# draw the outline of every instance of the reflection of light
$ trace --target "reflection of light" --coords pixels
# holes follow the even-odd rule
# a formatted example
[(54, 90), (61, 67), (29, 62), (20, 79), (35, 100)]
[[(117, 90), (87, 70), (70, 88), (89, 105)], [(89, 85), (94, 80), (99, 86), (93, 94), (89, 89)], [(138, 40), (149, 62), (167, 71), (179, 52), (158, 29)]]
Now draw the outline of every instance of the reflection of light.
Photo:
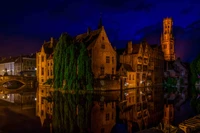
[(34, 69), (37, 70), (37, 68)]
[(125, 93), (125, 96), (128, 96), (128, 93)]
[(37, 99), (38, 98), (35, 98), (35, 102)]
[(124, 85), (124, 86), (128, 86), (130, 84), (126, 82)]

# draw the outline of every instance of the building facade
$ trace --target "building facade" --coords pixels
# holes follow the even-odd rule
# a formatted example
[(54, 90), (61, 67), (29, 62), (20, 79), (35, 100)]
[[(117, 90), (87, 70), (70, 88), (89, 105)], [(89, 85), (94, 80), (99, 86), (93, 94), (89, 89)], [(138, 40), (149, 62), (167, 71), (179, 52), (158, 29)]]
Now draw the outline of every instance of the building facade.
[[(113, 77), (116, 73), (116, 52), (112, 46), (108, 38), (105, 30), (103, 26), (99, 26), (98, 30), (93, 30), (88, 29), (87, 32), (76, 36), (75, 39), (76, 42), (82, 42), (87, 45), (88, 53), (91, 58), (92, 71), (95, 79), (104, 79), (107, 77)], [(36, 115), (40, 117), (42, 125), (46, 118), (52, 115), (53, 108), (52, 103), (48, 102), (45, 98), (51, 95), (54, 90), (52, 86), (43, 84), (49, 79), (53, 79), (53, 52), (57, 42), (55, 39), (51, 38), (50, 42), (44, 42), (40, 51), (36, 53), (36, 63), (37, 73), (36, 71), (38, 84), (37, 92), (36, 111)], [(111, 101), (106, 100), (105, 102), (99, 102), (98, 100), (94, 100), (94, 104), (92, 108), (91, 121), (91, 130), (94, 132), (104, 133), (110, 132), (112, 128), (115, 124), (116, 108), (116, 103), (111, 100)], [(101, 80), (100, 85), (101, 85), (100, 89), (105, 88), (110, 90), (109, 84), (105, 83)], [(119, 89), (119, 85), (118, 87), (112, 89)], [(99, 87), (95, 88), (99, 90)], [(103, 105), (103, 110), (102, 108)]]
[(32, 55), (25, 55), (13, 57), (2, 58), (0, 61), (0, 75), (4, 75), (6, 72), (6, 75), (21, 75), (23, 74), (25, 76), (36, 76), (35, 72), (36, 64), (35, 54), (30, 54)]
[(175, 53), (174, 38), (172, 28), (173, 30), (172, 24), (173, 26), (173, 22), (172, 18), (164, 18), (163, 23), (163, 32), (161, 36), (161, 42), (162, 50), (164, 53), (164, 57), (166, 61), (174, 61), (176, 58)]
[(14, 65), (15, 65), (15, 75), (19, 75), (30, 76), (36, 76), (36, 56), (35, 54), (31, 54), (29, 55), (22, 55), (17, 58)]
[[(139, 44), (133, 44), (129, 41), (127, 47), (122, 55), (120, 55), (120, 61), (121, 65), (118, 72), (119, 75), (125, 78), (126, 88), (135, 88), (128, 92), (125, 98), (127, 109), (129, 105), (129, 109), (122, 115), (128, 116), (126, 119), (130, 122), (130, 118), (132, 119), (131, 122), (137, 122), (140, 128), (141, 129), (148, 126), (151, 123), (158, 121), (163, 117), (161, 117), (163, 110), (163, 99), (162, 94), (163, 96), (162, 87), (162, 81), (164, 74), (164, 55), (160, 46), (156, 45), (150, 45), (145, 41), (143, 41)], [(155, 120), (152, 121), (152, 116), (155, 118), (153, 115), (158, 115)], [(130, 109), (129, 103), (132, 102), (132, 106)], [(136, 117), (129, 117), (127, 114), (131, 115)]]

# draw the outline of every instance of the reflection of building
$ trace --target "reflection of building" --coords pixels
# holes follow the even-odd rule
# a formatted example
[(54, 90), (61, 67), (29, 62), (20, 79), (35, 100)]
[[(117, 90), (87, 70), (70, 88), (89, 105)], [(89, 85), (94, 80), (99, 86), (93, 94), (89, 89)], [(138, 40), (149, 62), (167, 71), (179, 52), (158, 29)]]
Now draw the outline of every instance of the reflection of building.
[(36, 89), (35, 82), (35, 77), (28, 77), (20, 76), (16, 76), (12, 75), (14, 76), (0, 76), (0, 85), (1, 83), (0, 90), (0, 99), (10, 102), (23, 105), (22, 106), (22, 108), (35, 108), (35, 104), (36, 92), (35, 87)]
[(3, 57), (0, 61), (0, 75), (4, 75), (7, 72), (8, 75), (19, 75), (23, 74), (25, 76), (35, 76), (35, 66), (36, 68), (35, 54), (30, 54), (32, 55), (26, 55), (14, 57), (4, 58)]
[[(92, 109), (91, 114), (91, 131), (97, 133), (110, 133), (113, 126), (115, 125), (116, 121), (116, 101), (118, 100), (116, 95), (111, 95), (113, 94), (109, 95), (101, 96), (101, 98), (98, 96), (93, 97), (95, 98), (94, 100)], [(103, 99), (103, 100), (100, 99), (104, 98)], [(98, 100), (97, 97), (99, 98)]]
[(164, 119), (163, 117), (164, 124), (169, 125), (173, 122), (174, 118), (174, 109), (173, 104), (165, 104), (164, 109)]
[[(128, 42), (128, 43), (127, 47), (122, 55), (120, 55), (120, 61), (121, 65), (118, 72), (119, 75), (125, 78), (125, 81), (127, 85), (127, 88), (135, 88), (135, 90), (131, 90), (128, 94), (126, 98), (127, 104), (127, 106), (129, 106), (129, 102), (133, 100), (134, 102), (131, 108), (132, 109), (126, 112), (127, 113), (136, 116), (141, 114), (141, 117), (137, 116), (136, 118), (130, 117), (126, 119), (132, 119), (132, 122), (137, 122), (142, 129), (142, 125), (146, 126), (149, 124), (148, 121), (149, 114), (147, 117), (142, 117), (143, 112), (148, 112), (147, 114), (148, 114), (150, 110), (150, 117), (154, 115), (155, 115), (157, 119), (149, 118), (153, 121), (151, 122), (159, 121), (159, 118), (161, 119), (162, 112), (163, 106), (163, 100), (162, 83), (164, 68), (164, 58), (163, 53), (160, 47), (156, 45), (150, 45), (145, 41), (144, 41), (139, 44), (133, 45), (132, 42)], [(132, 113), (135, 112), (136, 114)], [(129, 96), (132, 95), (132, 97)]]
[[(94, 77), (99, 79), (108, 78), (110, 79), (116, 72), (116, 52), (112, 46), (106, 34), (106, 32), (103, 26), (100, 26), (97, 30), (93, 30), (88, 29), (86, 33), (78, 35), (74, 38), (77, 42), (81, 41), (87, 45), (88, 53), (92, 60), (92, 70)], [(44, 85), (45, 82), (53, 78), (53, 52), (57, 41), (51, 37), (51, 41), (47, 42), (44, 42), (40, 51), (36, 53), (36, 57), (37, 79), (39, 85), (37, 89), (36, 115), (40, 117), (42, 125), (43, 124), (47, 116), (52, 115), (52, 104), (48, 102), (45, 98), (50, 95), (53, 90), (50, 85)], [(116, 112), (114, 111), (116, 106), (114, 102), (107, 101), (103, 103), (104, 109), (99, 109), (100, 104), (103, 104), (98, 102), (94, 102), (94, 106), (92, 110), (96, 110), (92, 115), (92, 123), (91, 127), (94, 132), (110, 132), (112, 127), (115, 123), (115, 118)], [(105, 83), (101, 81), (101, 85), (100, 89), (106, 88), (110, 89), (110, 87), (106, 87)], [(113, 89), (119, 89), (119, 85), (118, 87)], [(97, 130), (98, 127), (98, 131)]]
[(163, 34), (161, 36), (161, 40), (162, 50), (164, 53), (164, 57), (166, 61), (174, 61), (176, 57), (175, 58), (175, 54), (174, 39), (172, 30), (173, 26), (172, 28), (173, 23), (172, 18), (165, 18), (163, 21)]

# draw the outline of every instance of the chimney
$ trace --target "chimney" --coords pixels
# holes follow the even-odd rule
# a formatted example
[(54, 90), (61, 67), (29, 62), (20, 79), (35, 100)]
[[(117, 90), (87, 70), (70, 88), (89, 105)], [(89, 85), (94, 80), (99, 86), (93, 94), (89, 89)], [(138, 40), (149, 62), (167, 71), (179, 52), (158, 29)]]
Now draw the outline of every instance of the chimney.
[(54, 38), (52, 36), (50, 39), (50, 48), (54, 47), (53, 46)]
[(87, 34), (89, 35), (91, 31), (91, 28), (89, 26), (87, 29)]
[(132, 41), (129, 41), (128, 44), (128, 51), (127, 49), (128, 54), (132, 53)]

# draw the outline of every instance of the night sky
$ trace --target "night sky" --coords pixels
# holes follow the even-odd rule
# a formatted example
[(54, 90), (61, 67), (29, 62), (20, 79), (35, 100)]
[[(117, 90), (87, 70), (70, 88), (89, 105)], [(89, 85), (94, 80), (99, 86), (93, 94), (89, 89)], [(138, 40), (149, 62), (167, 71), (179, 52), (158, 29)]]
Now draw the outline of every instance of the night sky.
[(199, 52), (200, 38), (200, 0), (116, 0), (112, 2), (111, 0), (36, 0), (6, 0), (0, 2), (0, 56), (12, 56), (22, 54), (33, 53), (39, 50), (45, 39), (48, 40), (52, 37), (58, 38), (62, 32), (67, 32), (72, 36), (86, 32), (88, 26), (96, 30), (100, 16), (100, 13), (102, 13), (103, 24), (106, 30), (112, 45), (121, 48), (125, 47), (128, 40), (132, 40), (136, 43), (145, 38), (151, 44), (160, 44), (160, 35), (162, 32), (162, 20), (166, 17), (172, 17), (174, 22), (174, 29), (176, 53), (178, 57), (187, 62), (193, 60)]

